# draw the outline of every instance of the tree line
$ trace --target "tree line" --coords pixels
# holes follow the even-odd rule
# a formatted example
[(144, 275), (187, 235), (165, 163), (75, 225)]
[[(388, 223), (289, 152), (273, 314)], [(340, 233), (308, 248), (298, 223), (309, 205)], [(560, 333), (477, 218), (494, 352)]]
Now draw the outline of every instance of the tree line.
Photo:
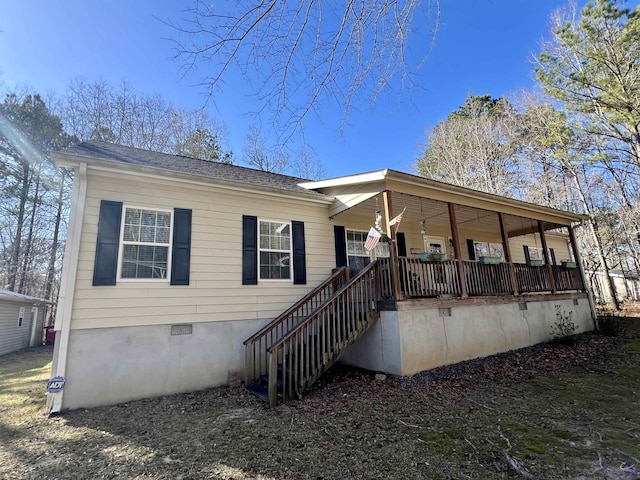
[(588, 219), (579, 237), (587, 268), (593, 281), (597, 271), (603, 272), (607, 287), (618, 309), (620, 297), (609, 275), (613, 269), (636, 276), (640, 271), (640, 181), (640, 7), (630, 11), (614, 0), (599, 0), (586, 5), (579, 14), (573, 7), (553, 13), (551, 39), (543, 44), (536, 61), (535, 72), (539, 88), (534, 92), (525, 92), (510, 99), (471, 95), (465, 103), (429, 132), (424, 154), (417, 160), (416, 169), (421, 175), (455, 184), (553, 207), (584, 213)]

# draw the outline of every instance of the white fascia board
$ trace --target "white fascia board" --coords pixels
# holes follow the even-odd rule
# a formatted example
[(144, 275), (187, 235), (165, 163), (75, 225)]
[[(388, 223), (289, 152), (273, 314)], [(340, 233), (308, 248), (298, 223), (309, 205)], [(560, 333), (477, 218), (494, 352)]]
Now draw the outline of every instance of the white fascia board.
[(384, 169), (382, 170), (334, 178), (330, 179), (312, 182), (304, 182), (297, 185), (307, 189), (314, 190), (331, 187), (349, 185), (373, 182), (384, 180), (389, 169)]

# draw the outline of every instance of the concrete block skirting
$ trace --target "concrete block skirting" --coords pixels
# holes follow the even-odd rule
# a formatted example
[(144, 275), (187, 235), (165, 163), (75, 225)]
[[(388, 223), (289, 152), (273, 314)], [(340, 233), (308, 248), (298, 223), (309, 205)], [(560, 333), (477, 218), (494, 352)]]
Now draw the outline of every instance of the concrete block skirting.
[(425, 370), (470, 359), (483, 357), (540, 343), (551, 339), (551, 331), (558, 315), (569, 316), (572, 322), (577, 325), (577, 333), (592, 330), (594, 326), (588, 299), (582, 293), (570, 296), (545, 297), (513, 298), (511, 302), (476, 302), (465, 305), (464, 301), (444, 303), (440, 306), (436, 300), (430, 305), (413, 305), (411, 300), (399, 302), (397, 311), (383, 311), (379, 320), (340, 358), (344, 363), (376, 371), (399, 375), (412, 375)]
[(229, 371), (241, 371), (244, 367), (244, 347), (242, 342), (268, 322), (267, 320), (244, 320), (240, 321), (197, 323), (178, 326), (162, 325), (72, 330), (70, 336), (63, 410), (114, 404), (144, 398), (198, 390), (228, 384)]

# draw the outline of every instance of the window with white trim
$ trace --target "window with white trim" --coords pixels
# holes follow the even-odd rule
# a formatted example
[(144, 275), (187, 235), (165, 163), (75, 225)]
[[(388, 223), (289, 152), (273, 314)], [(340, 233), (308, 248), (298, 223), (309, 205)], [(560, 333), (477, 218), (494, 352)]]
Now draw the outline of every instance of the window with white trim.
[(130, 207), (125, 206), (121, 231), (120, 271), (119, 278), (124, 279), (152, 279), (167, 280), (168, 276), (172, 231), (172, 211)]
[(370, 252), (364, 247), (368, 233), (360, 231), (347, 230), (346, 233), (347, 258), (350, 275), (354, 275), (370, 263), (371, 258)]
[(291, 265), (292, 251), (291, 222), (259, 220), (259, 253), (258, 257), (259, 267), (259, 280), (288, 280), (292, 279)]

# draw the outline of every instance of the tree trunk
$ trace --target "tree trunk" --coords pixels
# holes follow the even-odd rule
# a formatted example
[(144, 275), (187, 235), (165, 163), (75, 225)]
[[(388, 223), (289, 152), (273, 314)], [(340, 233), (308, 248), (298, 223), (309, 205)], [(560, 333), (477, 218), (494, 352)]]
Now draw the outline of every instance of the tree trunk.
[(29, 229), (25, 249), (23, 255), (22, 266), (19, 285), (18, 292), (24, 294), (26, 293), (25, 289), (27, 286), (27, 272), (31, 263), (30, 259), (33, 243), (33, 236), (35, 220), (39, 197), (39, 193), (41, 182), (39, 172), (35, 178), (35, 189), (32, 209), (31, 210), (31, 215), (29, 223)]
[(9, 266), (8, 285), (8, 289), (11, 291), (15, 291), (19, 263), (21, 251), (22, 234), (25, 210), (26, 203), (28, 198), (29, 189), (31, 181), (30, 170), (30, 165), (25, 161), (21, 161), (23, 169), (21, 193), (17, 219), (16, 234), (13, 243), (11, 252), (11, 258)]
[(610, 276), (610, 270), (607, 264), (602, 245), (601, 238), (598, 226), (591, 211), (577, 174), (572, 166), (568, 166), (568, 170), (572, 176), (582, 204), (585, 212), (590, 217), (588, 222), (590, 231), (596, 246), (596, 250), (600, 264), (604, 270), (605, 282), (608, 288), (614, 304), (614, 307), (617, 311), (621, 309), (614, 283)]
[[(55, 276), (57, 252), (59, 245), (59, 237), (60, 227), (63, 209), (63, 198), (65, 183), (65, 172), (63, 169), (57, 201), (57, 209), (53, 236), (48, 268), (47, 278), (45, 288), (44, 299), (51, 301), (56, 305), (57, 303), (53, 297), (53, 285)], [(50, 315), (47, 324), (51, 324), (51, 320), (55, 313), (54, 307), (49, 310)]]

